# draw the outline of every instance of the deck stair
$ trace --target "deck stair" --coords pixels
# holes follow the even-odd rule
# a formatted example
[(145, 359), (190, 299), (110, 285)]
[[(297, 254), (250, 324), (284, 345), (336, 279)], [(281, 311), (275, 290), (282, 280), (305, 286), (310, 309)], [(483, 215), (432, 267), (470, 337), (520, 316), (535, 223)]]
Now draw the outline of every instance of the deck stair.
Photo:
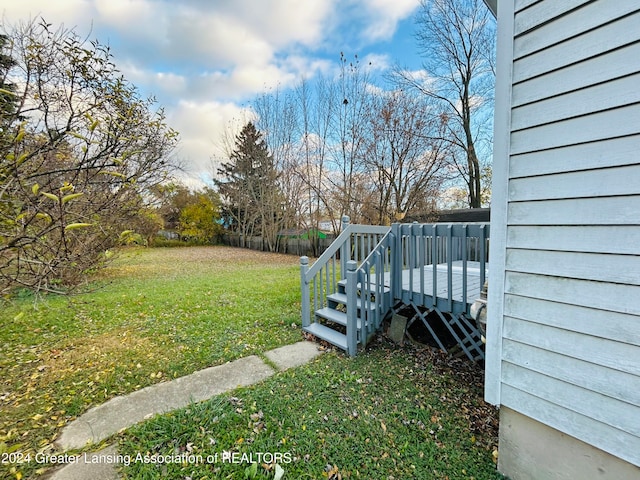
[(353, 355), (371, 339), (379, 329), (384, 318), (391, 310), (392, 291), (388, 284), (388, 277), (383, 274), (390, 271), (392, 236), (390, 227), (358, 225), (349, 224), (348, 218), (344, 217), (342, 233), (311, 267), (307, 257), (301, 257), (302, 313), (302, 327), (304, 331), (330, 343)]
[(354, 355), (373, 338), (385, 319), (400, 310), (412, 310), (408, 324), (422, 322), (440, 348), (450, 353), (455, 354), (439, 337), (432, 325), (434, 321), (444, 327), (455, 340), (457, 350), (472, 360), (481, 360), (484, 356), (481, 334), (469, 315), (471, 304), (478, 298), (488, 270), (487, 255), (489, 235), (489, 224), (395, 224), (389, 227), (350, 224), (345, 217), (341, 234), (323, 254), (310, 266), (308, 257), (301, 257), (300, 266), (302, 297), (302, 328), (306, 332)]
[[(337, 291), (326, 296), (326, 306), (315, 311), (315, 321), (308, 326), (304, 327), (305, 331), (346, 351), (348, 350), (347, 335), (346, 330), (348, 322), (348, 314), (347, 279), (337, 282)], [(374, 301), (363, 300), (362, 293), (370, 298), (373, 294), (370, 289), (363, 292), (360, 284), (357, 284), (357, 299), (354, 305), (356, 321), (356, 345), (366, 344), (367, 339), (361, 338), (369, 331), (374, 334), (377, 328), (369, 328), (368, 321), (375, 316), (375, 311), (378, 307)], [(391, 301), (391, 291), (389, 287), (385, 287), (383, 291), (385, 298), (384, 303), (388, 305)], [(367, 310), (365, 314), (363, 308)], [(363, 321), (365, 324), (363, 329)]]

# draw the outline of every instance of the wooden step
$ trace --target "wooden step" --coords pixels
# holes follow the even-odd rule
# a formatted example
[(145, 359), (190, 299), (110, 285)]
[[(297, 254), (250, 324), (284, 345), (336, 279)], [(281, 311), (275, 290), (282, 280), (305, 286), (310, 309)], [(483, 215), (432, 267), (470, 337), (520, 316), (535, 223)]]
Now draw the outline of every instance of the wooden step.
[[(346, 327), (347, 323), (347, 313), (343, 312), (333, 309), (329, 307), (325, 307), (316, 311), (316, 316), (337, 324), (341, 325)], [(360, 321), (358, 318), (358, 323), (357, 328), (360, 329)]]
[[(328, 301), (336, 304), (336, 305), (340, 304), (346, 306), (347, 306), (347, 295), (343, 293), (334, 293), (326, 297)], [(369, 310), (375, 311), (376, 307), (376, 302), (369, 302)], [(356, 303), (356, 307), (360, 310), (362, 302), (360, 298), (358, 298)]]
[(307, 327), (303, 327), (304, 331), (313, 335), (318, 338), (326, 341), (347, 352), (347, 336), (327, 326), (314, 322)]
[(330, 302), (333, 302), (337, 304), (347, 305), (347, 297), (346, 293), (343, 293), (338, 292), (331, 294), (326, 297)]
[[(339, 290), (342, 293), (346, 293), (347, 284), (347, 280), (343, 279), (338, 282)], [(390, 287), (384, 284), (382, 292), (385, 295), (390, 293)], [(376, 293), (376, 287), (374, 284), (370, 284), (369, 292), (372, 293)], [(361, 289), (361, 285), (359, 282), (356, 288)]]
[[(336, 304), (337, 305), (347, 305), (347, 295), (344, 293), (339, 293), (337, 292), (327, 296), (327, 300)], [(375, 310), (376, 304), (378, 302), (371, 302), (369, 305), (369, 310)], [(362, 301), (360, 300), (360, 296), (356, 301), (356, 306), (360, 309)], [(387, 296), (387, 300), (391, 301), (391, 297), (388, 292), (384, 294)]]

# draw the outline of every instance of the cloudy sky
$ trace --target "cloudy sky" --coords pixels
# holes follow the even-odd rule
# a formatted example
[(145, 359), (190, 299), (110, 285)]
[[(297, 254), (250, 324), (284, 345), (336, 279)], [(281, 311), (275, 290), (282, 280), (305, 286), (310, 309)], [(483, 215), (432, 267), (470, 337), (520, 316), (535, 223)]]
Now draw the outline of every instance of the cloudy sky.
[(42, 16), (47, 22), (73, 29), (79, 34), (110, 45), (117, 68), (145, 95), (154, 95), (165, 109), (170, 125), (181, 134), (180, 156), (188, 166), (192, 179), (207, 177), (211, 171), (210, 160), (229, 125), (247, 118), (244, 112), (249, 102), (258, 94), (270, 87), (288, 88), (304, 77), (311, 78), (320, 73), (330, 75), (337, 68), (341, 51), (349, 60), (356, 54), (380, 72), (396, 63), (413, 69), (420, 65), (413, 34), (415, 27), (412, 17), (419, 5), (419, 0), (0, 0), (0, 9), (5, 23), (13, 24)]

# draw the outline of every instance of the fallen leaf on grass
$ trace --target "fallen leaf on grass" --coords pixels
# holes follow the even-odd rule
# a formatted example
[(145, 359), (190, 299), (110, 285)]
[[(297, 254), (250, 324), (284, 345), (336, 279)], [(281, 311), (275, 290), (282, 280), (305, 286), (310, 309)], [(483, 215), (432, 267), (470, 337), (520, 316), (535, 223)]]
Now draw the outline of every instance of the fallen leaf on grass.
[(281, 480), (284, 475), (285, 471), (280, 465), (276, 464), (275, 467), (275, 471), (274, 480)]

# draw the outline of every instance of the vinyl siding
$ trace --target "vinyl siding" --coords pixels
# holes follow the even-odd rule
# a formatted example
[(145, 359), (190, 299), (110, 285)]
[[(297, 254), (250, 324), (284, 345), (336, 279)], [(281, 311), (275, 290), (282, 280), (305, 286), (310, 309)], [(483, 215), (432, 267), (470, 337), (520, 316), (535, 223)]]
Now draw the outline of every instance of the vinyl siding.
[(511, 54), (510, 70), (497, 72), (509, 76), (509, 84), (496, 94), (508, 96), (509, 119), (496, 123), (496, 134), (509, 136), (504, 157), (494, 156), (494, 167), (507, 177), (502, 185), (494, 183), (492, 204), (496, 201), (498, 215), (491, 218), (504, 225), (491, 227), (496, 236), (490, 256), (499, 260), (490, 271), (489, 322), (487, 360), (487, 400), (509, 407), (640, 467), (640, 87), (640, 3), (577, 0), (518, 1), (499, 10), (499, 27), (511, 29), (511, 44), (499, 46), (499, 55)]

